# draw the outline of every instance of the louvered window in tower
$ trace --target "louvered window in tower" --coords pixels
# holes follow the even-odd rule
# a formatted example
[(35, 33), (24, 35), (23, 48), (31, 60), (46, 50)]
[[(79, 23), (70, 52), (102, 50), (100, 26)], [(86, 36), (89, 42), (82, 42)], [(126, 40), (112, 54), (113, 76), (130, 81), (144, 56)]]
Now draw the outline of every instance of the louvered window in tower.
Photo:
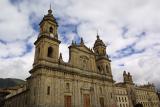
[(51, 58), (53, 57), (53, 49), (54, 48), (50, 47), (49, 46), (47, 56)]
[(106, 69), (107, 73), (109, 73), (109, 69), (108, 65), (106, 65)]
[(53, 34), (53, 28), (51, 26), (49, 30), (51, 34), (52, 32)]

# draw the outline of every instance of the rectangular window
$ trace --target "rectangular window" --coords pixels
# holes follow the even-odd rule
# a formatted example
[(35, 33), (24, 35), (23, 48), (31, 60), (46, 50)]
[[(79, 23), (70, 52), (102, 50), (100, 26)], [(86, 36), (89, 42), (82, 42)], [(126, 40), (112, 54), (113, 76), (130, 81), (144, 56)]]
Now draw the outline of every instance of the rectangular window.
[(113, 96), (112, 97), (112, 92), (111, 95), (111, 100)]
[(36, 94), (36, 87), (34, 87), (33, 91), (34, 97)]
[(50, 95), (50, 87), (48, 85), (47, 90), (47, 95)]
[(90, 98), (89, 94), (84, 94), (83, 97), (83, 102), (84, 100), (83, 107), (90, 107)]
[(104, 107), (104, 98), (102, 97), (100, 97), (100, 107)]
[(64, 101), (65, 107), (72, 107), (71, 104), (71, 96), (64, 96)]

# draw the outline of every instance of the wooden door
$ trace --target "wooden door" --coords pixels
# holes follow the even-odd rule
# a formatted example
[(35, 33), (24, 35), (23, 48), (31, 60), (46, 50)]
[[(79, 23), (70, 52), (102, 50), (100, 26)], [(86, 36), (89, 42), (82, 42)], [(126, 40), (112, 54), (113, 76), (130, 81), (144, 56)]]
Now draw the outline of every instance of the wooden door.
[(83, 107), (90, 107), (90, 98), (89, 94), (84, 94), (83, 97), (83, 102), (84, 100)]
[(65, 96), (65, 101), (64, 99), (65, 103), (64, 101), (65, 107), (71, 107), (71, 96)]
[(100, 97), (99, 101), (100, 99), (100, 107), (104, 107), (104, 98), (102, 97)]

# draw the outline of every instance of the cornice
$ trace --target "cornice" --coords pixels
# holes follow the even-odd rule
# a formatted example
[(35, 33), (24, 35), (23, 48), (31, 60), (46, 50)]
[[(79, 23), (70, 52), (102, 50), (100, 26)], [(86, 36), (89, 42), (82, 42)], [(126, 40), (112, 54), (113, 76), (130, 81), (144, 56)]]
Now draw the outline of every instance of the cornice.
[(33, 69), (28, 72), (33, 73), (39, 69), (45, 69), (50, 70), (54, 72), (60, 72), (69, 74), (74, 75), (78, 75), (79, 76), (88, 78), (93, 79), (97, 79), (103, 81), (108, 81), (114, 83), (114, 80), (112, 79), (112, 75), (108, 77), (105, 75), (99, 74), (95, 72), (91, 72), (82, 70), (75, 68), (70, 67), (62, 65), (58, 65), (53, 67), (44, 65), (40, 64), (42, 65), (36, 65)]
[(42, 35), (38, 37), (38, 39), (33, 43), (36, 44), (37, 44), (40, 40), (45, 38), (51, 40), (51, 41), (55, 41), (59, 43), (60, 45), (61, 41), (55, 38), (51, 38), (50, 36), (42, 34)]

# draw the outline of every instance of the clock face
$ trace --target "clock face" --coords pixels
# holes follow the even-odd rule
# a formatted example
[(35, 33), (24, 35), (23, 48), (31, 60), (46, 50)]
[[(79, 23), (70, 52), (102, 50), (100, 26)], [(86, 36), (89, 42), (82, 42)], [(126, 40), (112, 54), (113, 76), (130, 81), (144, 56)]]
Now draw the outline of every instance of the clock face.
[(50, 37), (54, 38), (54, 37), (53, 33), (50, 33)]

